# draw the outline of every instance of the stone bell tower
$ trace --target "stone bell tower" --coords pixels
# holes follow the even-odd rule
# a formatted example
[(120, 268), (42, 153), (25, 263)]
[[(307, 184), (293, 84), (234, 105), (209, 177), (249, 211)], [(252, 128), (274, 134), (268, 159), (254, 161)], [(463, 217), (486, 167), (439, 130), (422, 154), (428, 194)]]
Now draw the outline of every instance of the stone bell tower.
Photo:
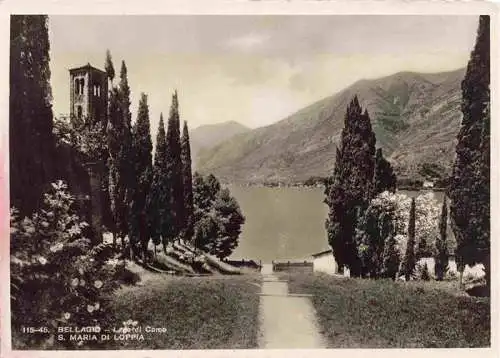
[[(70, 118), (78, 118), (87, 121), (92, 121), (91, 123), (104, 122), (106, 118), (108, 94), (108, 81), (106, 72), (93, 67), (88, 63), (87, 65), (69, 70), (70, 74)], [(85, 206), (88, 205), (89, 211), (87, 215), (90, 220), (93, 235), (92, 239), (94, 245), (102, 242), (102, 225), (103, 221), (102, 208), (102, 184), (104, 172), (104, 164), (100, 158), (88, 158), (82, 163), (88, 175), (90, 192)]]
[(94, 122), (103, 120), (106, 114), (108, 86), (107, 73), (92, 66), (88, 63), (87, 65), (69, 70), (70, 74), (70, 113), (71, 117), (86, 119), (90, 119)]

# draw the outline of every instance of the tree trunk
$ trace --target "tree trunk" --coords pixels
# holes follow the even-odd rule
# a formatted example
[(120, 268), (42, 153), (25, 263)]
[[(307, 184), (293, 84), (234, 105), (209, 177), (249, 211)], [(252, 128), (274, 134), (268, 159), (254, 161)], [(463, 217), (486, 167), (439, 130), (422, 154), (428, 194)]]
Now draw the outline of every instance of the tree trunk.
[(459, 289), (463, 289), (463, 273), (464, 269), (462, 267), (459, 271)]
[(484, 267), (485, 276), (488, 293), (491, 294), (491, 285), (490, 287), (491, 281), (491, 269), (490, 256), (489, 253), (483, 263)]
[(116, 250), (116, 244), (117, 240), (116, 239), (116, 234), (114, 229), (112, 233), (113, 245), (113, 249)]

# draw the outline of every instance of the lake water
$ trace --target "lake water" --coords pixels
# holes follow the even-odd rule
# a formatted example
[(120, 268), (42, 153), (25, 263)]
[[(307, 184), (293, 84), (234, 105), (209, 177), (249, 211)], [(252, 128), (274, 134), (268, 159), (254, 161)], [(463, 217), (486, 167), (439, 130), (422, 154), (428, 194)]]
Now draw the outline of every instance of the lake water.
[[(268, 263), (273, 260), (302, 259), (310, 258), (311, 254), (329, 249), (326, 236), (325, 221), (328, 211), (327, 206), (323, 203), (324, 197), (324, 188), (300, 188), (290, 187), (278, 188), (256, 187), (243, 187), (231, 185), (230, 189), (232, 194), (237, 200), (246, 219), (240, 238), (239, 245), (231, 255), (231, 259), (246, 259), (261, 260)], [(419, 192), (400, 191), (411, 196), (419, 195)], [(435, 197), (441, 202), (443, 194), (438, 192)]]

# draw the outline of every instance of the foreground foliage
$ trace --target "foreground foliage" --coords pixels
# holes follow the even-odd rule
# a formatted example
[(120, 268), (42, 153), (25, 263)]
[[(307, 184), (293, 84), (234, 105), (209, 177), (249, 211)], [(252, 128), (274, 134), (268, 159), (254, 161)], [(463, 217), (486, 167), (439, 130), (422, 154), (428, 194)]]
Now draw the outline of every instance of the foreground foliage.
[[(54, 343), (55, 331), (58, 326), (71, 326), (80, 327), (94, 325), (106, 326), (109, 301), (107, 297), (118, 285), (124, 271), (124, 262), (115, 257), (111, 245), (102, 244), (92, 247), (91, 242), (85, 235), (89, 225), (81, 221), (72, 209), (74, 199), (67, 191), (67, 186), (61, 181), (52, 184), (52, 188), (44, 197), (44, 206), (29, 218), (21, 219), (14, 208), (11, 213), (11, 302), (12, 332), (16, 348), (51, 348)], [(23, 327), (46, 327), (47, 334), (22, 334)]]

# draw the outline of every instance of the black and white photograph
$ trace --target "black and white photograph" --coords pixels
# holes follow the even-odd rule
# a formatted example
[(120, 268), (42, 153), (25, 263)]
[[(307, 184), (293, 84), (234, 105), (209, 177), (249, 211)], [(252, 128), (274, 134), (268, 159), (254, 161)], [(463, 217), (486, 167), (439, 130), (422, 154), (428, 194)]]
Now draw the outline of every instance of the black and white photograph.
[(100, 15), (17, 13), (10, 15), (8, 163), (10, 226), (10, 249), (1, 256), (9, 261), (10, 347), (15, 351), (319, 349), (360, 348), (490, 348), (492, 344), (492, 262), (490, 239), (490, 67), (490, 40), (497, 20), (493, 14), (216, 14)]

